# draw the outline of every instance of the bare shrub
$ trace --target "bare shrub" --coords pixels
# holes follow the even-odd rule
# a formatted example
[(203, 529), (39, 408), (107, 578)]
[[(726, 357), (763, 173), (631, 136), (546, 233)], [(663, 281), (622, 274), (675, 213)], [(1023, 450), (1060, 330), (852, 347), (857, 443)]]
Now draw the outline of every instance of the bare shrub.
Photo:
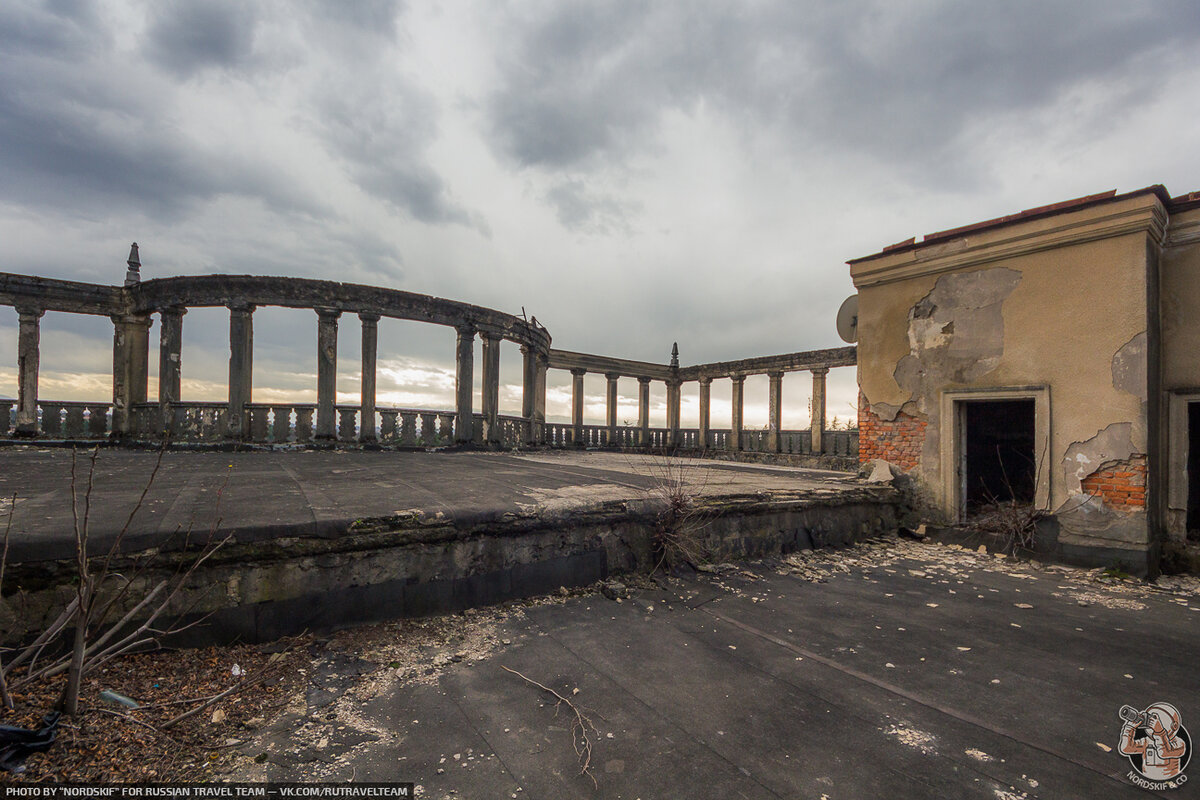
[[(118, 572), (115, 559), (159, 472), (165, 449), (160, 450), (151, 473), (125, 523), (103, 555), (92, 554), (90, 524), (98, 447), (88, 458), (86, 475), (80, 475), (76, 451), (72, 450), (71, 493), (75, 548), (74, 597), (46, 629), (0, 668), (0, 697), (11, 708), (8, 691), (67, 674), (57, 705), (66, 716), (77, 715), (82, 677), (124, 654), (157, 646), (164, 637), (180, 632), (197, 623), (159, 622), (166, 616), (181, 620), (192, 608), (178, 608), (181, 592), (198, 568), (230, 538), (214, 541), (220, 518), (215, 518), (207, 540), (197, 555), (164, 578), (151, 575), (149, 557), (127, 561)], [(4, 537), (3, 556), (0, 560), (0, 581), (7, 558), (8, 536), (16, 503), (15, 497)], [(218, 512), (222, 490), (217, 495)]]
[(684, 564), (695, 567), (708, 562), (710, 554), (704, 540), (703, 533), (710, 511), (698, 501), (707, 484), (707, 471), (687, 461), (663, 454), (648, 460), (650, 474), (656, 483), (648, 491), (650, 500), (658, 508), (655, 520), (653, 549), (654, 565), (652, 572), (664, 567), (670, 568)]

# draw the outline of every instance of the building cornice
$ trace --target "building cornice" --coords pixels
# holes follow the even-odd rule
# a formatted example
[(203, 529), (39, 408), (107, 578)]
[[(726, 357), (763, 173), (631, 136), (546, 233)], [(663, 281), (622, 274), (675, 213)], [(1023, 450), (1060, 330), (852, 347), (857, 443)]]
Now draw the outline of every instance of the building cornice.
[(1166, 237), (1169, 216), (1159, 198), (1150, 192), (1119, 201), (1039, 219), (966, 234), (962, 236), (850, 262), (852, 280), (857, 288), (880, 285), (913, 278), (968, 268), (1039, 252), (1133, 234), (1146, 234), (1155, 244), (1162, 244)]

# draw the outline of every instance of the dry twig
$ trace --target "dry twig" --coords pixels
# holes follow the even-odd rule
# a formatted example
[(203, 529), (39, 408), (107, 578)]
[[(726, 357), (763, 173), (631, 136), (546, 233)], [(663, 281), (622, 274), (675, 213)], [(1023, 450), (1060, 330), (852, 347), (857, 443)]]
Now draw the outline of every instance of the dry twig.
[(594, 787), (598, 788), (598, 784), (591, 770), (591, 763), (593, 747), (589, 732), (600, 733), (591, 721), (571, 700), (554, 690), (504, 665), (500, 665), (502, 669), (518, 676), (528, 683), (554, 696), (557, 700), (556, 711), (561, 704), (565, 704), (575, 715), (571, 730), (574, 749), (582, 768), (579, 774), (586, 775), (592, 780)]

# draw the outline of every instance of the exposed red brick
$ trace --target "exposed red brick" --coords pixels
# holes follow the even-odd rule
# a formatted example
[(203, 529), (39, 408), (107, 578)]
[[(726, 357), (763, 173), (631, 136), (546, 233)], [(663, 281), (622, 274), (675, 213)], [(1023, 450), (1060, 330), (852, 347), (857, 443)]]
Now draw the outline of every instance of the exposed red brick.
[(1134, 454), (1127, 460), (1106, 463), (1082, 480), (1082, 489), (1084, 493), (1102, 500), (1105, 505), (1116, 510), (1128, 511), (1145, 509), (1146, 500), (1146, 456), (1142, 454)]
[(926, 421), (901, 412), (891, 421), (884, 420), (870, 410), (864, 397), (860, 394), (858, 409), (859, 439), (859, 457), (860, 463), (876, 459), (883, 459), (895, 464), (907, 471), (918, 466), (925, 437)]

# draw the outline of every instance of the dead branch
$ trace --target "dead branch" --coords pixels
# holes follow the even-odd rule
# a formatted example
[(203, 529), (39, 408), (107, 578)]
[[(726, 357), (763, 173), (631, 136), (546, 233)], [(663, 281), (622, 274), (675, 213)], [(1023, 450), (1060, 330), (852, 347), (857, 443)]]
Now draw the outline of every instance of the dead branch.
[[(0, 589), (2, 589), (4, 575), (6, 568), (7, 558), (9, 547), (9, 541), (15, 509), (17, 496), (15, 492), (11, 498), (8, 518), (3, 538), (2, 551), (0, 555)], [(14, 705), (9, 692), (2, 662), (0, 662), (0, 700), (6, 708), (13, 709)]]
[(144, 721), (118, 711), (102, 708), (94, 708), (93, 710), (97, 712), (117, 717), (148, 729), (159, 735), (164, 737), (176, 744), (184, 744), (163, 731), (159, 728)]
[(560, 704), (565, 704), (575, 715), (571, 730), (573, 747), (582, 769), (579, 774), (586, 775), (592, 780), (594, 787), (598, 788), (598, 784), (590, 768), (593, 749), (592, 740), (587, 732), (599, 733), (590, 719), (569, 699), (556, 691), (504, 665), (500, 665), (502, 669), (518, 676), (528, 683), (552, 695), (557, 699), (556, 710)]
[(267, 675), (266, 668), (274, 664), (282, 657), (283, 653), (277, 653), (272, 655), (265, 666), (254, 674), (248, 676), (238, 683), (228, 689), (210, 697), (197, 707), (177, 715), (161, 725), (161, 729), (166, 730), (210, 707), (221, 700), (241, 690), (260, 683)]

